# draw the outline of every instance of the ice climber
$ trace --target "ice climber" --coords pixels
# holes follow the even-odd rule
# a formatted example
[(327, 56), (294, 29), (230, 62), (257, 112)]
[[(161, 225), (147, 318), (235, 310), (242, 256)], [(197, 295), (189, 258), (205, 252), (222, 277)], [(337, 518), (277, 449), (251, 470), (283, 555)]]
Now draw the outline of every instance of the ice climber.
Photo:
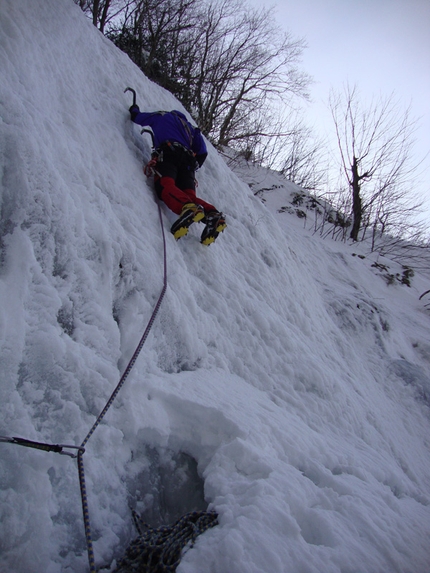
[(172, 224), (171, 231), (177, 240), (186, 235), (191, 224), (197, 222), (201, 222), (205, 224), (201, 237), (201, 244), (210, 245), (226, 227), (225, 217), (213, 205), (196, 196), (195, 170), (201, 167), (207, 156), (207, 147), (199, 129), (193, 126), (180, 111), (140, 112), (138, 105), (134, 104), (129, 109), (132, 121), (142, 126), (149, 126), (153, 132), (154, 151), (152, 157), (155, 189), (158, 196), (179, 218)]

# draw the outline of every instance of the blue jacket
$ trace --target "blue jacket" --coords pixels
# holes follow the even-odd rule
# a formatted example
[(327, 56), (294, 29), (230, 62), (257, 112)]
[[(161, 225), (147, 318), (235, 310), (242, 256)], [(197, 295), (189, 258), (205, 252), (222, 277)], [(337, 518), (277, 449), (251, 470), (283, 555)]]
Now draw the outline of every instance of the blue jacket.
[(138, 125), (151, 127), (154, 135), (154, 146), (157, 150), (165, 141), (177, 142), (193, 152), (198, 163), (201, 167), (207, 155), (207, 147), (199, 129), (191, 125), (182, 112), (175, 110), (171, 112), (140, 112), (137, 107), (136, 110), (131, 110), (131, 119)]

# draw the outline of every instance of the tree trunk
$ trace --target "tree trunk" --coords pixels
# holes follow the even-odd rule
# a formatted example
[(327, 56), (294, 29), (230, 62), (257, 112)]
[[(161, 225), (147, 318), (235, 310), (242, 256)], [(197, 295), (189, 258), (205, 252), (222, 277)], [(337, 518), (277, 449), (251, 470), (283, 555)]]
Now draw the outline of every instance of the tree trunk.
[(354, 155), (353, 159), (353, 163), (351, 167), (352, 175), (352, 181), (351, 183), (353, 199), (353, 223), (350, 235), (350, 238), (357, 242), (358, 236), (360, 230), (363, 213), (362, 208), (362, 202), (360, 192), (360, 184), (361, 178), (358, 173), (358, 164), (357, 159)]
[(97, 27), (98, 21), (98, 17), (100, 0), (94, 0), (93, 5), (93, 24), (96, 28)]
[(104, 30), (106, 23), (107, 18), (111, 0), (105, 0), (100, 20), (99, 30), (100, 30), (102, 34), (104, 34)]

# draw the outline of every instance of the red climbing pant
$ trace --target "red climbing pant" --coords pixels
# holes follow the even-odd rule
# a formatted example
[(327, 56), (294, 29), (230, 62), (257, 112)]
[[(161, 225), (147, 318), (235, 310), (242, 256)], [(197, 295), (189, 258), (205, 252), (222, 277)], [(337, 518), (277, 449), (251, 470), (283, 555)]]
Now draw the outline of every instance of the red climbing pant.
[(159, 195), (161, 199), (167, 206), (171, 210), (176, 214), (180, 214), (184, 205), (191, 202), (202, 206), (205, 212), (216, 211), (215, 207), (202, 199), (196, 196), (196, 192), (193, 188), (181, 189), (175, 184), (175, 180), (170, 177), (161, 177), (159, 181), (160, 191)]

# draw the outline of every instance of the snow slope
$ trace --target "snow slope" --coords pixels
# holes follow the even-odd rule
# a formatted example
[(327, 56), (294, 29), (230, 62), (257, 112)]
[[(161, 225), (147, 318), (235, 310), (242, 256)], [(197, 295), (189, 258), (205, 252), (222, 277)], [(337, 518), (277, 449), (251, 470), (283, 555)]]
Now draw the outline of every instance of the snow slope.
[[(201, 247), (197, 228), (177, 244), (168, 232), (171, 216), (163, 207), (163, 223), (167, 233), (168, 288), (160, 312), (133, 371), (108, 414), (87, 444), (85, 459), (90, 515), (98, 567), (120, 557), (134, 535), (129, 504), (158, 526), (196, 507), (211, 507), (219, 513), (219, 525), (203, 534), (183, 558), (178, 573), (428, 573), (430, 569), (430, 471), (429, 442), (430, 348), (429, 315), (418, 295), (429, 288), (429, 277), (417, 273), (411, 286), (389, 285), (371, 268), (371, 260), (352, 256), (358, 248), (321, 239), (303, 226), (302, 220), (277, 210), (290, 202), (294, 187), (261, 170), (241, 174), (252, 179), (253, 190), (231, 171), (213, 149), (199, 175), (199, 191), (227, 215), (228, 228), (212, 247)], [(129, 119), (130, 93), (123, 94), (126, 85), (136, 88), (141, 110), (180, 108), (173, 96), (147, 80), (131, 61), (99, 33), (71, 0), (0, 0), (1, 215), (0, 230), (0, 435), (79, 446), (104, 406), (143, 333), (163, 285), (163, 252), (158, 210), (151, 185), (142, 172), (142, 162), (150, 156), (150, 142)], [(0, 442), (0, 570), (7, 572), (80, 572), (88, 569), (76, 462), (69, 458)], [(264, 205), (253, 193), (258, 186), (274, 188)]]

